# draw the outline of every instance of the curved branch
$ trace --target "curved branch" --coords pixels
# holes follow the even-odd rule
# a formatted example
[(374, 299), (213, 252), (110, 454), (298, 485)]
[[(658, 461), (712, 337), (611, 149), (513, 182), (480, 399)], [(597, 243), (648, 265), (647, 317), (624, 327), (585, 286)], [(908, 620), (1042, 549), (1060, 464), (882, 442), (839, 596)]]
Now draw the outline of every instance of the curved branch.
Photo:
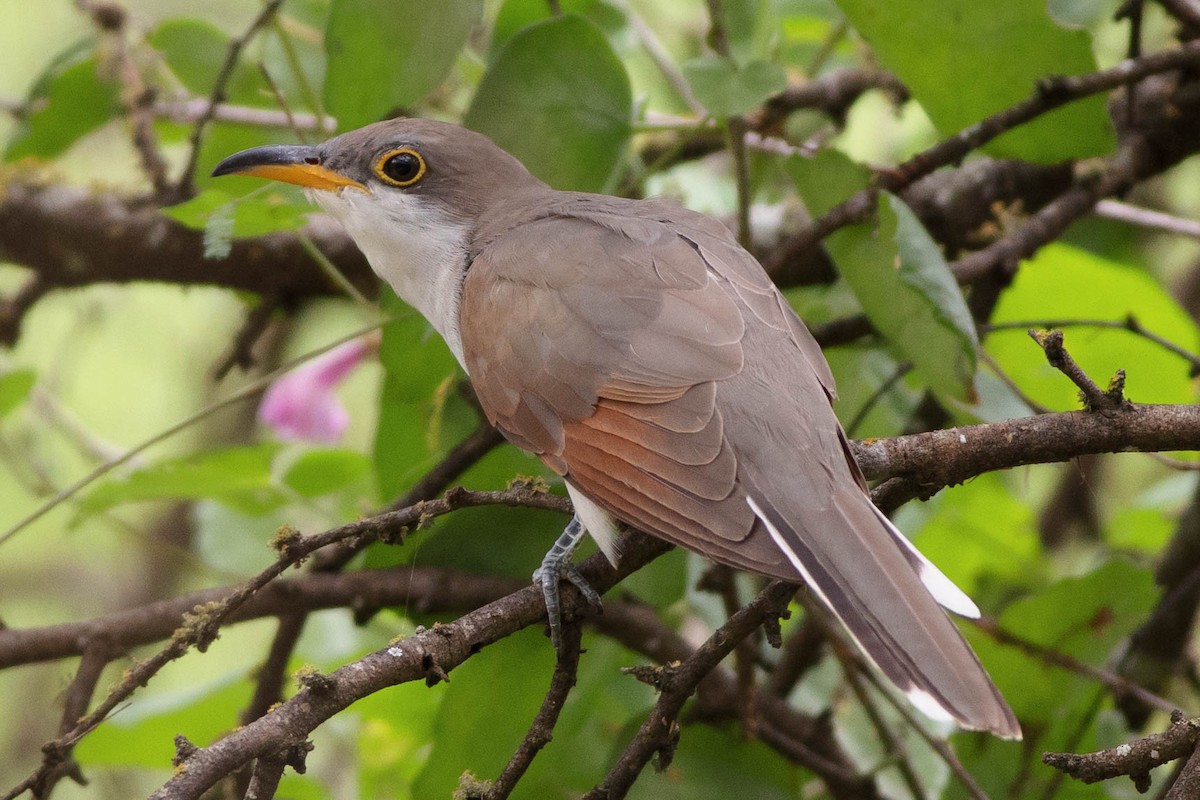
[(886, 506), (892, 508), (908, 499), (931, 496), (942, 488), (955, 485), (986, 472), (1027, 465), (1068, 461), (1078, 455), (1135, 451), (1147, 452), (1200, 449), (1200, 405), (1135, 405), (1127, 410), (1116, 412), (1061, 412), (998, 422), (951, 428), (910, 435), (852, 443), (853, 451), (865, 475), (871, 480), (900, 479), (880, 487)]
[[(252, 759), (286, 748), (359, 699), (392, 685), (419, 680), (436, 680), (485, 647), (543, 619), (545, 612), (544, 600), (539, 586), (532, 586), (488, 604), (453, 621), (422, 632), (348, 664), (308, 686), (264, 716), (206, 747), (189, 752), (172, 778), (150, 797), (154, 800), (197, 798), (223, 777)], [(602, 554), (595, 554), (581, 565), (581, 572), (600, 593), (667, 550), (666, 544), (642, 535), (623, 539), (621, 566), (610, 569)], [(587, 607), (576, 590), (565, 591), (563, 601), (567, 617)]]

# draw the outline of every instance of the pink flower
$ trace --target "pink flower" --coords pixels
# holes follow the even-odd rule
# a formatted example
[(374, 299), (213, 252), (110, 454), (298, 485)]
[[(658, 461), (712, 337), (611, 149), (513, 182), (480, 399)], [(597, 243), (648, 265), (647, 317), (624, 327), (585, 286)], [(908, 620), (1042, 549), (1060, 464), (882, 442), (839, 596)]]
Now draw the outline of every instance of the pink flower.
[(349, 423), (349, 416), (333, 390), (370, 353), (376, 350), (378, 343), (376, 337), (361, 337), (331, 349), (283, 375), (271, 384), (264, 395), (257, 414), (259, 421), (272, 428), (281, 439), (333, 444), (340, 440)]

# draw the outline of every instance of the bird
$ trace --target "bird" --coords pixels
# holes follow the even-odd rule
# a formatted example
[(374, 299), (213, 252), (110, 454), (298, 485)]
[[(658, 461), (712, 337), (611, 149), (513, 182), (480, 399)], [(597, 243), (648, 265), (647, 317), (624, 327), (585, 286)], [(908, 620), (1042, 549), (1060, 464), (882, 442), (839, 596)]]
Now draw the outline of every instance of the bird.
[(836, 382), (816, 341), (757, 261), (719, 220), (661, 199), (632, 199), (552, 189), (485, 135), (448, 122), (400, 117), (371, 124), (314, 145), (267, 145), (238, 152), (221, 161), (211, 174), (256, 176), (303, 186), (312, 200), (342, 225), (380, 277), (437, 330), (465, 372), (488, 419), (512, 444), (535, 455), (564, 482), (576, 514), (535, 574), (546, 595), (552, 636), (557, 630), (559, 580), (567, 577), (594, 603), (600, 600), (571, 564), (571, 555), (586, 531), (615, 565), (621, 523), (729, 566), (803, 585), (836, 618), (868, 661), (928, 717), (1013, 740), (1022, 735), (1015, 715), (946, 611), (977, 618), (980, 610), (876, 508), (833, 408)]

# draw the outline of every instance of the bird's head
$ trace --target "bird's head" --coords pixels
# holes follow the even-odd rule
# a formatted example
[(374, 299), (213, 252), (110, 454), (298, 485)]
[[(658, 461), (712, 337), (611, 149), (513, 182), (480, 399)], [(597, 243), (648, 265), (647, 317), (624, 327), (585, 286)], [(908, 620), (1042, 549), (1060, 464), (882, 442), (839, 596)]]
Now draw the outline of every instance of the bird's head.
[(366, 220), (428, 226), (434, 218), (456, 223), (474, 219), (508, 195), (537, 182), (520, 162), (483, 135), (456, 125), (421, 119), (396, 119), (373, 124), (338, 136), (318, 145), (271, 145), (244, 150), (221, 161), (212, 175), (251, 175), (299, 185), (309, 190), (309, 196), (339, 219), (357, 240), (357, 230)]

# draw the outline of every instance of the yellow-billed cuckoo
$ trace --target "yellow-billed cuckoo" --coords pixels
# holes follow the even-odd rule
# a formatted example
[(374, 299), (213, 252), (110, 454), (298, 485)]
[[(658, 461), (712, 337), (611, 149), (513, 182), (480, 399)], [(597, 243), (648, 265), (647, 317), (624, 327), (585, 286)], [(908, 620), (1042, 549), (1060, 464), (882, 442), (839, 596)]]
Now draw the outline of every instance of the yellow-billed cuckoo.
[(237, 153), (218, 165), (213, 175), (254, 175), (309, 187), (311, 197), (346, 228), (380, 276), (439, 331), (467, 374), (489, 419), (512, 443), (537, 455), (565, 482), (577, 514), (539, 570), (554, 631), (559, 576), (572, 577), (570, 554), (586, 529), (614, 563), (617, 520), (728, 565), (804, 584), (840, 619), (863, 652), (922, 712), (1012, 739), (1021, 735), (1014, 715), (940, 605), (968, 617), (979, 610), (874, 507), (831, 405), (835, 383), (818, 345), (756, 261), (718, 221), (668, 203), (552, 190), (484, 136), (451, 124), (403, 118), (368, 126), (314, 146), (266, 146)]

